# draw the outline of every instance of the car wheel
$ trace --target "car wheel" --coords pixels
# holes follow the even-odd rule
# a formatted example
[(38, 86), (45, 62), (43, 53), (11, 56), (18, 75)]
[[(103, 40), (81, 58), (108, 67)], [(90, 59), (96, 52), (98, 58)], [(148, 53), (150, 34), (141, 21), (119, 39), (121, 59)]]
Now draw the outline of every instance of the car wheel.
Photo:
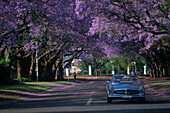
[(112, 99), (109, 97), (107, 97), (107, 103), (112, 103)]

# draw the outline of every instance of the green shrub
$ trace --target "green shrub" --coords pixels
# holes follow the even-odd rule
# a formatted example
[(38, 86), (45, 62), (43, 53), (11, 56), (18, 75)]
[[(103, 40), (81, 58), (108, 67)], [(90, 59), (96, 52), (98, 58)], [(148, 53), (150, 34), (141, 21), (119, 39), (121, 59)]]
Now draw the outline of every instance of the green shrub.
[(19, 78), (13, 79), (19, 82), (31, 82), (32, 80), (28, 78), (23, 77)]

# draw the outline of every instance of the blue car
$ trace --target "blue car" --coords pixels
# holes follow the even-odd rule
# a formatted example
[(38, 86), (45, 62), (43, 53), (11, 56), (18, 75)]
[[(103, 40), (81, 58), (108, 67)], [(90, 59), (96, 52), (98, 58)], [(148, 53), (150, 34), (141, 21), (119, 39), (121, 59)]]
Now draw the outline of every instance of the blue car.
[(106, 87), (107, 95), (107, 103), (111, 103), (112, 101), (112, 99), (137, 99), (143, 101), (145, 101), (145, 90), (142, 83), (137, 75), (113, 75), (112, 79), (110, 80), (112, 81), (107, 81), (107, 83), (108, 83)]

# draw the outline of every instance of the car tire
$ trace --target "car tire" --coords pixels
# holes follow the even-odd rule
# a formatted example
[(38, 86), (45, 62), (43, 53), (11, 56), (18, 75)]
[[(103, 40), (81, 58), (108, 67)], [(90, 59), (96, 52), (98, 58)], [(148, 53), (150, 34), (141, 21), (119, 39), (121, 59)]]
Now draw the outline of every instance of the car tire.
[(109, 97), (107, 97), (107, 103), (112, 103), (112, 99)]

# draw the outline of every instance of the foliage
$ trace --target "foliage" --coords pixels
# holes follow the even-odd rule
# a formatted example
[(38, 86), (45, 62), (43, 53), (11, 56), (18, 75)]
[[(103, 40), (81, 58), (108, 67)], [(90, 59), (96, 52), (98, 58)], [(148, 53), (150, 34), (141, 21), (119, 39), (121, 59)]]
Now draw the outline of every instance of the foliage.
[[(99, 67), (98, 65), (99, 70), (101, 67), (101, 73), (104, 74), (111, 74), (112, 72), (112, 68), (114, 68), (115, 74), (127, 74), (127, 68), (129, 65), (130, 70), (133, 69), (135, 69), (135, 65), (131, 62), (135, 62), (136, 64), (138, 74), (142, 74), (144, 69), (143, 69), (146, 64), (145, 60), (140, 57), (137, 55), (138, 56), (131, 57), (131, 58), (123, 56), (115, 56), (115, 57), (110, 59), (106, 57), (101, 58), (101, 60), (97, 59), (96, 61), (99, 62)], [(96, 72), (95, 72), (97, 68), (95, 67), (97, 67), (95, 62), (92, 59), (88, 61), (84, 61), (80, 63), (80, 65), (81, 69), (88, 70), (88, 66), (90, 65), (92, 66), (93, 74), (95, 75)], [(112, 67), (113, 66), (115, 67)]]
[(5, 54), (1, 59), (0, 57), (0, 65), (4, 66), (5, 67), (9, 67), (10, 63), (10, 61), (9, 54)]
[[(25, 0), (21, 1), (17, 0), (0, 0), (0, 54), (0, 65), (5, 65), (11, 67), (10, 61), (15, 62), (17, 61), (18, 78), (20, 78), (23, 73), (27, 73), (26, 76), (30, 78), (35, 78), (35, 60), (38, 54), (38, 62), (45, 65), (42, 66), (42, 78), (46, 80), (49, 79), (55, 79), (55, 71), (58, 71), (57, 79), (63, 79), (63, 68), (66, 63), (70, 62), (75, 58), (81, 57), (86, 58), (86, 55), (92, 59), (92, 64), (93, 69), (102, 67), (100, 65), (108, 67), (105, 71), (107, 74), (109, 71), (110, 64), (101, 63), (103, 57), (106, 56), (110, 58), (120, 55), (133, 56), (137, 54), (143, 57), (151, 70), (155, 77), (159, 75), (159, 73), (163, 73), (163, 71), (159, 72), (158, 66), (165, 70), (166, 77), (168, 74), (169, 63), (165, 63), (169, 58), (168, 54), (169, 52), (169, 21), (169, 7), (170, 5), (168, 0), (120, 0), (122, 1), (114, 0), (37, 0)], [(127, 65), (127, 60), (121, 61), (120, 59), (116, 59), (117, 64), (119, 65), (116, 71), (125, 70)], [(31, 62), (25, 72), (24, 67), (20, 64), (25, 58)], [(9, 54), (10, 58), (8, 59), (3, 59), (8, 57), (4, 57), (4, 54)], [(63, 60), (64, 57), (68, 57), (68, 59)], [(7, 74), (1, 74), (0, 76), (4, 76)], [(90, 62), (86, 63), (90, 65)], [(121, 73), (126, 73), (122, 71)]]
[(10, 70), (10, 66), (11, 60), (9, 56), (9, 54), (6, 54), (2, 57), (0, 57), (0, 69), (2, 74), (8, 74), (8, 73)]
[[(24, 57), (30, 60), (30, 56), (33, 63), (29, 65), (31, 66), (27, 72), (30, 78), (32, 78), (34, 67), (35, 56), (36, 50), (38, 53), (38, 59), (40, 63), (43, 62), (45, 63), (42, 75), (44, 79), (49, 78), (47, 72), (51, 75), (54, 74), (50, 69), (55, 68), (54, 70), (59, 67), (62, 67), (63, 64), (57, 64), (56, 62), (60, 61), (65, 56), (69, 56), (68, 60), (63, 62), (71, 62), (74, 58), (78, 58), (86, 46), (87, 44), (86, 34), (85, 34), (88, 30), (90, 24), (88, 24), (88, 19), (83, 19), (76, 17), (75, 6), (76, 5), (74, 0), (67, 0), (63, 1), (59, 0), (53, 1), (55, 0), (40, 0), (34, 1), (26, 0), (22, 1), (14, 0), (13, 1), (7, 0), (0, 0), (1, 5), (0, 8), (0, 16), (1, 14), (0, 23), (1, 28), (0, 31), (0, 55), (3, 55), (5, 50), (9, 48), (9, 52), (13, 58), (13, 60), (19, 62), (17, 65), (19, 79), (23, 73), (22, 74), (23, 67), (20, 63)], [(61, 68), (60, 68), (58, 72), (62, 72)], [(90, 44), (87, 45), (90, 46)], [(49, 69), (46, 68), (49, 67)]]
[[(9, 78), (10, 70), (11, 66), (10, 68), (11, 60), (8, 53), (6, 53), (6, 54), (0, 57), (0, 79), (1, 77), (0, 81), (1, 83), (0, 84), (13, 84), (13, 81), (9, 80), (10, 76)], [(4, 76), (5, 75), (7, 76)]]
[(110, 74), (111, 73), (112, 65), (110, 62), (106, 62), (104, 65), (103, 67), (102, 65), (102, 73)]
[[(167, 53), (161, 51), (165, 51), (165, 49), (163, 46), (156, 46), (155, 44), (164, 39), (162, 38), (169, 39), (169, 25), (170, 21), (169, 16), (169, 1), (165, 0), (141, 0), (143, 1), (135, 0), (106, 0), (102, 1), (92, 0), (94, 1), (88, 0), (77, 0), (78, 8), (82, 18), (85, 15), (90, 15), (92, 19), (92, 26), (89, 31), (89, 35), (99, 35), (99, 39), (103, 41), (104, 48), (110, 58), (114, 55), (119, 54), (124, 54), (128, 56), (138, 54), (143, 57), (144, 57), (149, 67), (152, 71), (151, 73), (154, 77), (158, 77), (160, 72), (158, 69), (158, 67), (164, 68), (166, 76), (168, 75), (168, 65), (166, 62), (168, 59)], [(167, 45), (168, 41), (166, 41), (163, 45)], [(164, 57), (162, 60), (160, 56)]]

